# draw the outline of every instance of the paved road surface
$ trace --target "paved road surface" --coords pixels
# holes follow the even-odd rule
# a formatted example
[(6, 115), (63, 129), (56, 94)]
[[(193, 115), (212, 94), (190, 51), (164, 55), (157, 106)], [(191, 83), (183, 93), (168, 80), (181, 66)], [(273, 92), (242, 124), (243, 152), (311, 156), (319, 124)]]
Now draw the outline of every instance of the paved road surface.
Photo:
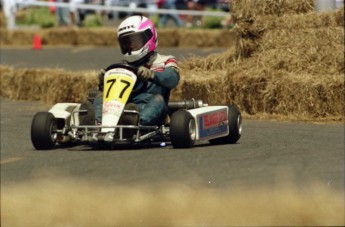
[[(120, 49), (111, 47), (102, 47), (94, 48), (90, 47), (62, 48), (56, 48), (46, 47), (41, 50), (33, 50), (30, 48), (0, 48), (0, 63), (3, 65), (11, 65), (15, 67), (44, 68), (44, 67), (55, 68), (62, 68), (70, 70), (84, 70), (91, 69), (96, 70), (121, 61)], [(209, 48), (205, 49), (189, 48), (179, 49), (181, 48), (158, 48), (159, 53), (173, 55), (180, 61), (192, 56), (206, 56), (213, 53), (218, 53), (224, 51), (224, 48)]]
[(170, 146), (162, 147), (142, 148), (130, 150), (96, 151), (84, 146), (79, 146), (67, 149), (63, 147), (53, 151), (35, 151), (31, 145), (30, 136), (30, 125), (34, 113), (38, 111), (45, 111), (48, 107), (36, 102), (12, 101), (1, 99), (1, 184), (13, 183), (41, 179), (57, 179), (70, 178), (83, 179), (87, 181), (100, 181), (104, 183), (131, 184), (147, 184), (177, 181), (189, 185), (208, 185), (214, 187), (223, 187), (238, 183), (249, 185), (266, 186), (271, 186), (281, 182), (285, 177), (302, 187), (309, 182), (317, 181), (334, 188), (340, 189), (344, 188), (344, 126), (340, 124), (329, 125), (245, 120), (243, 135), (238, 144), (233, 145), (211, 146), (207, 144), (188, 149), (175, 150)]
[[(264, 121), (244, 120), (243, 135), (238, 144), (233, 145), (211, 146), (206, 144), (189, 149), (175, 150), (170, 146), (162, 147), (143, 148), (128, 150), (96, 151), (84, 146), (80, 146), (68, 149), (60, 148), (54, 151), (35, 151), (31, 145), (30, 136), (30, 126), (32, 118), (35, 112), (48, 110), (49, 106), (36, 102), (11, 101), (1, 98), (1, 186), (36, 179), (60, 179), (69, 178), (84, 179), (88, 181), (122, 184), (151, 183), (171, 182), (176, 181), (190, 185), (204, 185), (212, 187), (219, 187), (230, 186), (236, 183), (251, 185), (270, 186), (285, 180), (291, 181), (302, 187), (308, 183), (316, 181), (331, 188), (344, 189), (344, 124), (314, 124)], [(116, 57), (116, 53), (106, 48), (91, 49), (87, 48), (63, 49), (47, 49), (40, 52), (24, 49), (1, 49), (1, 64), (10, 64), (19, 67), (49, 67), (56, 66), (75, 70), (80, 69), (99, 68), (106, 62), (111, 63)], [(174, 54), (181, 58), (190, 52), (202, 55), (213, 51), (176, 49)]]

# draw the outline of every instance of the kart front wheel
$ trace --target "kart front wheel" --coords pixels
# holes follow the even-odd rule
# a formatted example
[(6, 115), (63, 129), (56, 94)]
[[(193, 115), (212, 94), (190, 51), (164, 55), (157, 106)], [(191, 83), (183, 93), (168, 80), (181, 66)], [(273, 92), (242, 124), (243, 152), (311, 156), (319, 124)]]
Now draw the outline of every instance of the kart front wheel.
[(174, 112), (171, 118), (170, 127), (170, 137), (172, 145), (175, 148), (189, 148), (193, 146), (196, 139), (196, 126), (195, 121), (191, 114), (188, 111), (184, 110), (180, 110), (175, 112)]
[(31, 126), (31, 140), (33, 145), (36, 150), (48, 150), (54, 148), (55, 144), (56, 144), (57, 132), (57, 123), (55, 118), (53, 114), (49, 112), (40, 112), (36, 113), (33, 119)]
[(232, 105), (228, 105), (228, 119), (229, 135), (224, 137), (213, 139), (209, 141), (212, 144), (233, 144), (237, 142), (240, 138), (242, 133), (242, 118), (241, 114), (239, 110), (236, 106)]

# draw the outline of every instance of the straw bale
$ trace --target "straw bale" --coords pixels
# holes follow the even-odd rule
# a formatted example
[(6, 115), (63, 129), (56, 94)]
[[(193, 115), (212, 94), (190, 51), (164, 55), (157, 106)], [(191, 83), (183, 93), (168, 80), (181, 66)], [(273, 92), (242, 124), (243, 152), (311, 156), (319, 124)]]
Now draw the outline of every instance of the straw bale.
[[(230, 46), (228, 50), (220, 54), (214, 54), (205, 58), (190, 58), (180, 63), (181, 73), (181, 80), (179, 85), (172, 93), (171, 100), (190, 99), (190, 98), (201, 99), (210, 104), (238, 104), (243, 114), (258, 115), (267, 114), (309, 119), (317, 120), (329, 117), (344, 120), (345, 104), (344, 97), (344, 28), (344, 8), (334, 12), (322, 13), (310, 12), (308, 5), (311, 1), (279, 0), (275, 2), (266, 0), (262, 1), (235, 1), (244, 5), (253, 4), (258, 8), (250, 8), (257, 17), (241, 19), (235, 28), (231, 32), (225, 31), (214, 32), (197, 30), (188, 31), (184, 30), (163, 30), (168, 32), (160, 36), (160, 40), (167, 39), (166, 44), (160, 42), (160, 46), (176, 44), (182, 46)], [(87, 89), (97, 85), (96, 72), (74, 73), (56, 70), (16, 70), (0, 66), (1, 80), (1, 96), (18, 99), (24, 99), (43, 100), (50, 103), (82, 100)], [(85, 34), (74, 39), (74, 44), (83, 43), (97, 38), (97, 32), (86, 38)], [(277, 4), (281, 4), (282, 9), (277, 9)], [(80, 83), (80, 76), (85, 83)], [(161, 38), (165, 35), (172, 38)], [(269, 15), (262, 15), (265, 11)], [(76, 33), (69, 33), (77, 37)]]
[[(311, 46), (317, 46), (331, 44), (331, 45), (338, 44), (343, 45), (344, 35), (344, 30), (341, 22), (344, 18), (343, 14), (344, 10), (343, 8), (335, 12), (327, 13), (309, 13), (305, 15), (298, 15), (284, 16), (279, 18), (275, 16), (266, 16), (258, 17), (257, 19), (239, 23), (234, 30), (237, 32), (239, 37), (237, 47), (237, 51), (238, 55), (245, 58), (250, 57), (260, 48), (261, 50), (266, 49), (287, 47), (291, 48), (298, 44), (305, 49)], [(342, 18), (337, 20), (337, 18), (343, 17)]]
[(205, 72), (193, 70), (183, 70), (180, 84), (176, 90), (172, 93), (172, 100), (187, 99), (194, 98), (203, 100), (211, 105), (224, 104), (234, 104), (238, 105), (242, 112), (251, 115), (258, 115), (263, 114), (291, 116), (308, 119), (319, 119), (331, 116), (342, 120), (345, 109), (344, 90), (344, 79), (342, 74), (326, 74), (316, 80), (314, 75), (306, 73), (295, 74), (268, 68), (263, 69), (260, 71), (252, 65), (247, 65), (237, 65), (225, 72), (222, 70), (207, 71)]
[(52, 29), (46, 30), (43, 37), (42, 38), (42, 42), (44, 42), (44, 44), (53, 45), (76, 45), (77, 43), (77, 35), (80, 31), (75, 29), (65, 28), (58, 28), (56, 29)]
[[(23, 30), (7, 31), (7, 29), (0, 29), (0, 41), (2, 45), (27, 45), (32, 44), (32, 38), (35, 33), (39, 33), (41, 36), (42, 44), (47, 45), (78, 45), (101, 46), (114, 46), (118, 45), (116, 38), (116, 33), (114, 29), (106, 28), (81, 28), (77, 29), (67, 28), (50, 28), (52, 29), (36, 30)], [(236, 35), (224, 30), (210, 30), (204, 29), (200, 30), (178, 29), (163, 29), (158, 31), (159, 39), (159, 47), (171, 47), (175, 46), (190, 47), (231, 47), (236, 40)]]
[(228, 47), (232, 46), (232, 44), (236, 39), (236, 35), (225, 30), (210, 30), (196, 29), (190, 30), (187, 29), (179, 31), (180, 38), (179, 36), (179, 46), (182, 47), (210, 47), (214, 46), (221, 47)]
[(93, 44), (91, 45), (100, 46), (118, 46), (118, 44), (116, 34), (113, 29), (101, 28), (99, 29), (94, 28), (90, 29), (83, 29), (77, 32), (76, 33), (76, 45), (90, 45), (91, 42)]
[(0, 66), (1, 82), (1, 91), (0, 96), (17, 100), (30, 100), (34, 101), (39, 100), (49, 104), (54, 104), (57, 102), (79, 102), (85, 100), (86, 91), (90, 88), (94, 87), (97, 83), (96, 72), (81, 72), (75, 73), (71, 72), (67, 72), (61, 69), (13, 69), (12, 67)]
[(224, 83), (228, 84), (227, 102), (233, 102), (240, 106), (243, 111), (250, 114), (264, 113), (273, 114), (304, 116), (311, 118), (316, 118), (332, 116), (339, 116), (341, 119), (345, 110), (344, 89), (344, 80), (343, 75), (339, 74), (335, 75), (324, 75), (316, 80), (314, 75), (306, 74), (294, 74), (281, 71), (277, 72), (274, 70), (267, 70), (259, 74), (253, 74), (249, 71), (243, 72), (243, 71), (229, 71)]
[(306, 49), (310, 48), (312, 46), (329, 46), (329, 49), (336, 50), (334, 47), (338, 45), (344, 45), (344, 28), (340, 27), (322, 27), (318, 28), (315, 28), (299, 30), (298, 31), (291, 29), (283, 29), (269, 30), (265, 32), (260, 41), (260, 45), (263, 50), (275, 49), (279, 49), (289, 47), (296, 47)]
[[(278, 17), (274, 15), (262, 15), (252, 20), (251, 26), (253, 30), (257, 30), (264, 29), (265, 31), (285, 29), (292, 30), (296, 31), (296, 30), (312, 28), (339, 27), (344, 27), (344, 7), (343, 7), (335, 11), (326, 12), (320, 13), (314, 12), (310, 12), (303, 14), (285, 14)], [(244, 22), (239, 22), (240, 26)]]
[(0, 41), (1, 45), (15, 45), (13, 44), (20, 45), (32, 45), (34, 35), (36, 34), (35, 31), (31, 30), (18, 30), (10, 31), (6, 29), (1, 29), (0, 32)]
[(314, 0), (262, 0), (258, 1), (254, 0), (234, 0), (230, 1), (232, 13), (236, 18), (250, 18), (262, 15), (273, 15), (280, 16), (284, 14), (292, 14), (305, 13), (314, 10)]
[(223, 90), (224, 85), (223, 81), (225, 77), (225, 73), (223, 70), (211, 71), (201, 72), (203, 71), (190, 71), (186, 70), (181, 72), (181, 80), (177, 88), (173, 90), (171, 100), (177, 100), (190, 99), (194, 98), (203, 100), (206, 103), (218, 104), (222, 104), (226, 103), (226, 96)]
[[(181, 80), (179, 86), (173, 90), (171, 100), (200, 99), (211, 105), (226, 104), (237, 104), (244, 114), (257, 115), (263, 114), (291, 116), (317, 120), (323, 118), (334, 117), (342, 120), (345, 109), (344, 92), (344, 78), (342, 74), (330, 75), (324, 75), (316, 80), (314, 75), (303, 73), (297, 74), (266, 68), (259, 72), (247, 63), (243, 65), (236, 65), (232, 68), (227, 70), (199, 71), (185, 69), (181, 71)], [(13, 69), (12, 67), (0, 66), (1, 82), (1, 96), (12, 99), (21, 100), (40, 100), (51, 105), (57, 102), (80, 102), (85, 100), (85, 94), (87, 90), (96, 86), (97, 82), (96, 72), (92, 71), (82, 72), (68, 72), (57, 69)]]
[(291, 30), (274, 30), (266, 32), (262, 39), (260, 41), (260, 47), (258, 51), (255, 55), (256, 63), (262, 67), (270, 67), (279, 70), (283, 69), (292, 72), (302, 72), (317, 75), (337, 73), (342, 73), (344, 69), (344, 29), (337, 27), (329, 27), (331, 28), (310, 29), (306, 29), (295, 32)]
[[(78, 178), (56, 177), (19, 182), (15, 184), (5, 184), (1, 186), (2, 226), (9, 226), (163, 226), (327, 226), (344, 226), (344, 191), (322, 181), (314, 183), (300, 182), (298, 176), (284, 176), (299, 171), (298, 169), (294, 171), (285, 171), (284, 174), (268, 173), (272, 178), (272, 185), (258, 184), (240, 185), (239, 180), (233, 179), (232, 185), (213, 186), (191, 182), (186, 183), (187, 179), (198, 182), (202, 182), (200, 176), (190, 177), (190, 172), (181, 182), (173, 180), (161, 183), (133, 183), (103, 182), (84, 180)], [(263, 164), (270, 163), (265, 152), (259, 153), (255, 150), (250, 153), (242, 152), (238, 154), (237, 158), (229, 158), (229, 163), (242, 159), (246, 162), (250, 162), (256, 158), (263, 158)], [(286, 157), (287, 148), (282, 149), (276, 148), (281, 159)], [(292, 160), (300, 161), (301, 168), (305, 167), (302, 157), (293, 157)], [(46, 167), (43, 173), (49, 176), (57, 176)], [(197, 154), (199, 159), (204, 158), (200, 152), (193, 150), (191, 155)], [(244, 139), (240, 147), (253, 146)], [(269, 141), (268, 137), (265, 141), (257, 141), (258, 145)], [(139, 150), (124, 151), (139, 154)], [(291, 170), (283, 164), (282, 169)], [(166, 152), (163, 157), (173, 154)], [(152, 152), (165, 152), (156, 149)], [(51, 152), (43, 155), (55, 155)], [(129, 158), (123, 162), (131, 162)], [(89, 150), (88, 155), (94, 155)], [(114, 151), (115, 154), (123, 151)], [(179, 153), (174, 150), (174, 155)], [(75, 160), (71, 158), (65, 161)], [(277, 172), (283, 172), (278, 168)]]
[(0, 28), (6, 27), (7, 22), (4, 14), (2, 13), (4, 12), (0, 12)]
[(281, 49), (276, 49), (268, 50), (257, 55), (255, 59), (255, 63), (257, 67), (266, 68), (271, 68), (278, 71), (283, 70), (294, 73), (298, 74), (302, 73), (306, 73), (317, 76), (321, 76), (325, 74), (340, 74), (344, 72), (344, 53), (340, 50), (344, 50), (344, 46), (340, 45), (334, 45), (335, 48), (339, 48), (340, 51), (331, 53), (333, 52), (327, 46), (311, 47), (308, 49), (299, 49), (298, 47)]
[(0, 45), (8, 45), (10, 42), (8, 38), (9, 37), (8, 32), (9, 32), (8, 30), (1, 27), (0, 32)]
[(344, 6), (342, 7), (340, 7), (336, 12), (334, 16), (335, 18), (336, 23), (340, 26), (344, 27), (345, 23), (344, 18)]
[(158, 32), (158, 46), (167, 47), (174, 47), (179, 46), (180, 33), (179, 35), (179, 29), (160, 29)]
[(182, 75), (184, 70), (203, 71), (201, 72), (210, 71), (212, 72), (207, 74), (209, 75), (212, 74), (216, 74), (211, 71), (222, 69), (226, 69), (231, 63), (236, 62), (237, 58), (236, 52), (236, 48), (234, 46), (221, 53), (213, 54), (211, 54), (205, 57), (190, 57), (184, 61), (181, 61), (179, 66), (182, 71), (181, 70)]

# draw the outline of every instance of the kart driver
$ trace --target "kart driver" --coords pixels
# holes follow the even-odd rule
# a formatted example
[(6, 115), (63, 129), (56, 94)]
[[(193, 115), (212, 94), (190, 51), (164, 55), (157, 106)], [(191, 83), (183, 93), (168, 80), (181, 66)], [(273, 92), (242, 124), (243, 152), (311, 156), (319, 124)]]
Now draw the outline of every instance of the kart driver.
[[(167, 114), (167, 104), (170, 94), (170, 90), (176, 87), (180, 78), (178, 65), (175, 57), (170, 55), (169, 56), (161, 55), (156, 52), (158, 41), (157, 32), (152, 21), (145, 17), (136, 15), (127, 18), (120, 24), (117, 30), (117, 37), (123, 58), (123, 62), (138, 68), (137, 75), (138, 79), (142, 82), (147, 82), (146, 90), (137, 94), (131, 95), (125, 108), (126, 109), (138, 110), (140, 114), (139, 124), (144, 125), (163, 125)], [(98, 94), (93, 103), (93, 107), (97, 123), (101, 123), (102, 111), (102, 94)], [(103, 91), (103, 87), (105, 70), (104, 69), (98, 74), (99, 82), (99, 91)], [(139, 122), (125, 122), (128, 124), (136, 124)]]

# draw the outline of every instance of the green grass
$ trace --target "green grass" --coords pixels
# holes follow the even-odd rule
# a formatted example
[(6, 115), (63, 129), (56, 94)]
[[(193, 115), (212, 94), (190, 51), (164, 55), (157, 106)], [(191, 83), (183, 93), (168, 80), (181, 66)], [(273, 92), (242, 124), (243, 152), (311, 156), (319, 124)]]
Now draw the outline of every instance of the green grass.
[(92, 15), (87, 15), (84, 21), (83, 22), (83, 27), (87, 27), (89, 28), (96, 27), (100, 27), (104, 24), (102, 24), (102, 19), (100, 15), (96, 14), (90, 14)]
[(22, 12), (22, 16), (18, 18), (17, 19), (17, 24), (22, 25), (38, 25), (43, 28), (47, 28), (55, 26), (55, 19), (54, 15), (52, 15), (48, 8), (30, 8)]
[[(30, 8), (19, 12), (16, 20), (18, 25), (28, 25), (26, 26), (36, 25), (40, 26), (42, 28), (48, 28), (53, 27), (57, 25), (55, 15), (52, 14), (47, 7), (42, 7), (38, 8)], [(84, 28), (85, 27), (101, 27), (102, 25), (102, 19), (100, 15), (94, 14), (90, 14), (92, 15), (88, 15), (83, 23)]]
[[(37, 25), (43, 28), (48, 28), (56, 26), (56, 20), (55, 15), (51, 14), (51, 13), (47, 7), (41, 7), (37, 8), (30, 8), (20, 12), (19, 13), (20, 16), (17, 17), (17, 25)], [(203, 23), (202, 28), (209, 29), (221, 29), (222, 27), (221, 22), (223, 18), (219, 17), (205, 16), (203, 19)], [(99, 27), (103, 26), (103, 24), (101, 16), (96, 14), (89, 14), (86, 18), (82, 25), (84, 27)], [(157, 27), (158, 26), (159, 18), (157, 15), (149, 17)]]
[(223, 27), (221, 23), (221, 22), (223, 18), (219, 17), (217, 17), (205, 16), (204, 19), (203, 23), (203, 28), (212, 29), (219, 29)]

